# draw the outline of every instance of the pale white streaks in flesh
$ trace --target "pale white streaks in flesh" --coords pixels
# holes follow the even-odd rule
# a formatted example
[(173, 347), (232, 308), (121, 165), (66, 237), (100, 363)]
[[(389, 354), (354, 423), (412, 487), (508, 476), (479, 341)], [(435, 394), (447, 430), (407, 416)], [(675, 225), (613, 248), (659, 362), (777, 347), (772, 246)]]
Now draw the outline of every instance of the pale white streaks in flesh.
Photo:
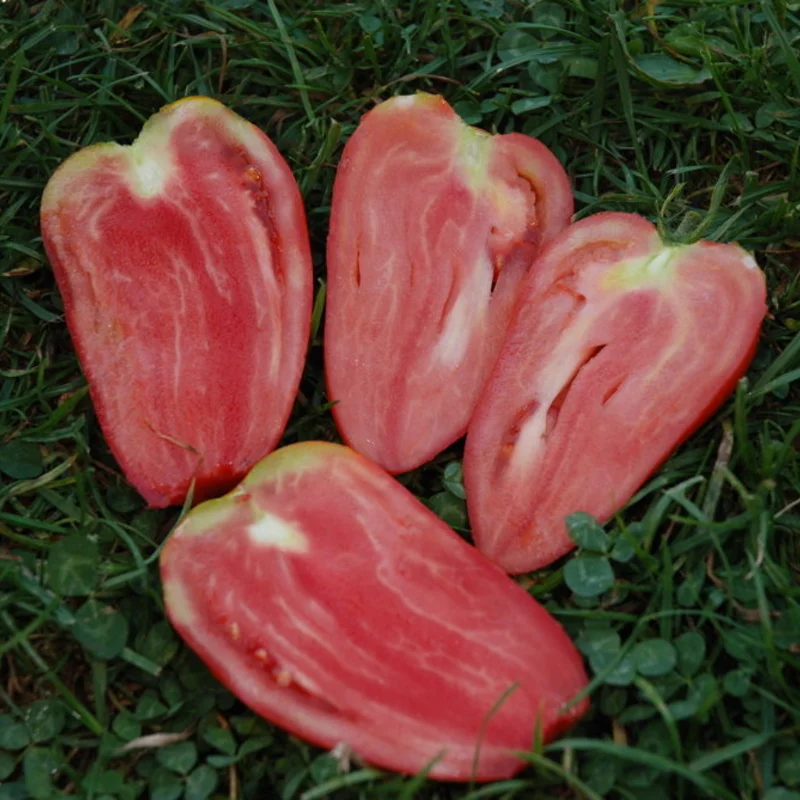
[[(375, 635), (375, 626), (365, 623), (363, 642), (358, 634), (345, 635), (332, 611), (316, 603), (310, 603), (289, 568), (290, 559), (281, 557), (283, 577), (270, 582), (276, 587), (292, 587), (293, 591), (279, 590), (270, 598), (271, 611), (262, 608), (260, 622), (252, 621), (263, 636), (262, 644), (277, 661), (284, 676), (310, 693), (364, 719), (378, 719), (380, 714), (392, 713), (398, 724), (408, 725), (420, 735), (431, 727), (405, 704), (414, 702), (401, 688), (411, 656), (413, 667), (441, 677), (442, 663), (423, 651), (417, 653), (397, 630), (387, 642), (385, 635), (380, 637), (382, 647), (396, 651), (396, 658), (380, 657), (370, 649), (370, 635)], [(501, 696), (509, 681), (500, 676), (493, 680), (491, 674), (472, 663), (450, 662), (454, 681), (463, 686), (466, 692)], [(383, 686), (386, 695), (379, 700), (370, 697), (366, 686)], [(456, 708), (449, 723), (455, 731), (462, 729)], [(441, 732), (442, 719), (438, 719), (434, 726)], [(447, 652), (443, 649), (440, 657), (447, 659)]]
[[(448, 624), (441, 615), (435, 615), (430, 604), (425, 602), (417, 603), (412, 600), (414, 586), (404, 586), (400, 579), (393, 558), (393, 548), (387, 549), (382, 535), (373, 533), (369, 517), (358, 513), (355, 518), (363, 533), (372, 545), (376, 556), (375, 575), (379, 583), (392, 595), (396, 597), (398, 603), (416, 616), (428, 620), (473, 645), (491, 652), (502, 660), (509, 658), (507, 648), (499, 641), (495, 642), (496, 635), (490, 632), (488, 624), (482, 628), (475, 624), (486, 618), (484, 613), (480, 608), (470, 607), (472, 618), (469, 625), (478, 632), (471, 634), (461, 626)], [(440, 585), (435, 576), (441, 567), (432, 560), (418, 559), (432, 575), (431, 585)], [(382, 509), (383, 523), (375, 528), (380, 531), (384, 531), (386, 527), (386, 519), (392, 520), (388, 509)], [(447, 582), (447, 592), (452, 593), (457, 585)], [(407, 561), (413, 560), (413, 553), (409, 550), (404, 554)], [(469, 595), (465, 588), (465, 604), (469, 604)], [(515, 658), (516, 663), (521, 667), (525, 666), (523, 662)], [(373, 522), (375, 513), (373, 504), (372, 513)], [(357, 494), (351, 498), (357, 501)], [(462, 610), (470, 606), (462, 605)]]
[[(403, 240), (405, 247), (405, 265), (407, 273), (409, 290), (416, 289), (419, 293), (419, 286), (429, 286), (435, 275), (431, 269), (431, 248), (424, 246), (429, 244), (431, 237), (425, 235), (419, 236), (418, 231), (427, 229), (429, 215), (437, 200), (435, 193), (425, 191), (425, 181), (418, 186), (419, 195), (415, 191), (415, 196), (427, 196), (426, 202), (419, 207), (414, 199), (407, 203), (403, 211), (404, 226), (403, 235)], [(415, 251), (421, 256), (420, 263), (416, 264)]]
[(197, 288), (195, 276), (183, 257), (179, 254), (171, 251), (168, 255), (171, 267), (170, 278), (174, 281), (178, 293), (179, 307), (179, 315), (184, 316), (188, 310), (187, 301), (187, 295), (191, 296), (196, 293)]
[(94, 195), (91, 198), (91, 202), (87, 202), (85, 207), (89, 212), (82, 222), (83, 227), (87, 230), (88, 236), (100, 245), (108, 231), (101, 226), (106, 222), (106, 217), (108, 213), (118, 201), (118, 197), (115, 191), (116, 187), (109, 186), (103, 194), (103, 199), (99, 203)]
[(228, 611), (231, 615), (235, 615), (239, 608), (238, 593), (238, 587), (231, 585), (220, 593), (215, 599), (215, 602)]
[(193, 148), (202, 151), (208, 151), (216, 148), (216, 141), (209, 136), (203, 136), (202, 134), (197, 136), (194, 141)]
[[(262, 367), (263, 360), (267, 360), (267, 368), (270, 381), (273, 385), (280, 371), (283, 360), (283, 346), (284, 314), (280, 285), (277, 279), (275, 259), (282, 257), (273, 250), (264, 221), (258, 216), (255, 204), (251, 202), (246, 212), (244, 224), (248, 234), (239, 238), (238, 251), (243, 265), (249, 265), (255, 260), (258, 267), (259, 285), (252, 286), (249, 296), (254, 304), (255, 326), (259, 332), (269, 328), (269, 339), (260, 338), (260, 346), (251, 349), (248, 367), (253, 374), (258, 374)], [(263, 406), (263, 381), (250, 381), (248, 404), (252, 410)], [(249, 413), (245, 435), (249, 439), (254, 430), (265, 423), (271, 425), (274, 421), (261, 414)]]
[[(283, 597), (277, 597), (274, 603), (285, 615), (290, 630), (301, 635), (321, 649), (345, 670), (361, 672), (382, 683), (386, 680), (379, 675), (386, 666), (371, 653), (350, 638), (344, 638), (341, 634), (340, 628), (334, 616), (328, 615), (329, 622), (320, 626), (320, 619), (312, 620), (305, 612), (308, 605), (305, 596), (300, 603), (290, 603)], [(297, 653), (305, 653), (305, 650), (296, 648)], [(284, 639), (285, 644), (289, 644), (288, 640)], [(277, 631), (273, 628), (277, 637)]]
[[(275, 273), (274, 255), (263, 222), (257, 215), (252, 205), (249, 210), (245, 224), (248, 236), (239, 238), (238, 249), (243, 264), (248, 264), (254, 259), (257, 263), (265, 292), (260, 292), (257, 287), (253, 294), (257, 314), (256, 325), (258, 329), (262, 328), (265, 318), (269, 317), (275, 320), (280, 320), (280, 307), (277, 301), (280, 295), (280, 290)], [(266, 295), (267, 305), (264, 304), (264, 295)], [(252, 252), (247, 245), (252, 245)]]
[[(434, 735), (440, 732), (438, 727), (432, 728), (416, 715), (404, 713), (396, 704), (390, 705), (375, 699), (374, 695), (366, 690), (362, 681), (344, 681), (326, 669), (323, 660), (316, 657), (310, 660), (306, 650), (302, 645), (288, 639), (272, 625), (268, 624), (264, 629), (267, 640), (273, 645), (273, 654), (279, 661), (283, 669), (302, 686), (313, 687), (312, 694), (340, 707), (351, 716), (367, 720), (379, 719), (390, 713), (396, 725), (402, 724), (424, 733), (429, 728)], [(364, 675), (368, 680), (366, 686), (377, 683), (390, 688), (395, 682), (387, 671), (391, 668), (402, 669), (402, 658), (388, 662), (377, 659), (351, 641), (338, 641), (338, 647), (330, 643), (331, 638), (329, 634), (318, 642), (330, 657), (332, 662), (337, 663), (347, 675)], [(319, 682), (308, 678), (308, 672), (298, 665), (307, 664), (319, 673)], [(336, 687), (334, 695), (321, 687), (325, 684)], [(398, 655), (404, 652), (398, 647)]]
[[(179, 305), (178, 312), (172, 315), (173, 333), (172, 376), (173, 392), (176, 402), (180, 402), (180, 381), (184, 350), (181, 341), (186, 322), (187, 304), (187, 295), (200, 295), (196, 291), (196, 281), (184, 258), (172, 251), (168, 256), (171, 266), (170, 277), (176, 286)], [(195, 332), (193, 340), (199, 339)]]
[[(288, 638), (271, 623), (264, 626), (263, 630), (272, 652), (281, 665), (294, 675), (302, 672), (306, 677), (307, 685), (313, 685), (319, 691), (318, 684), (306, 675), (312, 669), (318, 673), (321, 682), (337, 683), (338, 679), (325, 667), (325, 662), (316, 655), (309, 656), (307, 645)], [(350, 674), (363, 674), (372, 681), (383, 682), (379, 673), (386, 665), (373, 658), (367, 661), (368, 653), (354, 646), (352, 642), (339, 640), (335, 645), (331, 636), (319, 635), (301, 622), (294, 628), (294, 623), (297, 619), (293, 614), (292, 619), (293, 625), (291, 629), (294, 633), (299, 633), (305, 638), (310, 638), (322, 649), (332, 662), (338, 664), (343, 671)], [(308, 671), (298, 665), (308, 665)], [(335, 704), (337, 698), (330, 698)], [(353, 658), (354, 650), (357, 658)]]
[[(193, 239), (202, 255), (202, 263), (203, 269), (208, 276), (218, 294), (229, 303), (233, 302), (232, 280), (226, 272), (227, 260), (222, 241), (211, 235), (211, 231), (207, 230), (205, 214), (198, 213), (197, 201), (183, 189), (166, 198), (182, 216), (191, 233)], [(217, 264), (221, 264), (222, 268), (217, 268)]]
[(575, 317), (572, 322), (562, 333), (555, 348), (550, 352), (546, 363), (538, 372), (533, 386), (528, 387), (529, 395), (538, 397), (538, 407), (522, 424), (510, 462), (512, 469), (522, 469), (537, 459), (545, 447), (545, 438), (548, 411), (558, 395), (586, 358), (586, 340), (597, 317), (595, 304), (590, 301)]
[(446, 674), (455, 678), (456, 674), (464, 679), (462, 683), (468, 684), (470, 693), (497, 692), (502, 682), (486, 670), (477, 668), (465, 660), (455, 660), (451, 652), (447, 651), (433, 652), (428, 648), (415, 651), (415, 663), (426, 671), (438, 675)]
[[(328, 635), (337, 629), (337, 618), (329, 609), (314, 599), (310, 594), (303, 598), (303, 604), (304, 616), (308, 623), (319, 631), (328, 632)], [(289, 560), (284, 560), (284, 579), (289, 580), (288, 570), (285, 568)], [(282, 600), (279, 605), (286, 610), (285, 601)]]
[[(443, 328), (434, 350), (435, 358), (445, 366), (453, 368), (459, 364), (466, 351), (475, 329), (483, 327), (491, 288), (492, 267), (487, 253), (483, 252), (479, 254), (477, 266), (472, 267), (460, 286), (455, 286), (456, 298), (445, 318)], [(454, 275), (454, 281), (458, 282), (459, 275)]]
[[(705, 347), (685, 347), (686, 340), (701, 341), (703, 337), (696, 337), (692, 327), (692, 315), (685, 310), (683, 297), (676, 303), (658, 292), (657, 302), (650, 315), (655, 329), (665, 329), (670, 323), (670, 316), (674, 327), (668, 341), (655, 352), (655, 342), (650, 349), (646, 368), (639, 371), (638, 380), (644, 388), (653, 381), (661, 381), (668, 372), (670, 363), (675, 362), (681, 364), (682, 369), (688, 366), (704, 352)], [(652, 436), (661, 424), (668, 422), (669, 416), (665, 416), (660, 409), (662, 400), (659, 391), (644, 391), (636, 415), (643, 419), (649, 417), (652, 421)], [(725, 319), (722, 314), (716, 319)]]
[[(474, 614), (468, 630), (463, 626), (449, 623), (442, 614), (435, 613), (430, 602), (414, 602), (414, 587), (407, 587), (409, 591), (404, 592), (397, 579), (397, 573), (393, 570), (386, 570), (380, 563), (375, 571), (378, 581), (385, 589), (396, 597), (398, 602), (415, 616), (428, 620), (436, 626), (467, 642), (478, 651), (488, 651), (498, 658), (501, 663), (513, 661), (521, 669), (526, 669), (528, 665), (517, 656), (509, 653), (507, 648), (494, 641), (494, 636), (486, 626), (482, 628), (475, 624), (483, 615), (479, 612)], [(409, 647), (413, 647), (413, 642), (409, 642)]]
[[(360, 222), (361, 245), (368, 253), (385, 241), (386, 233), (386, 219), (397, 220), (399, 215), (403, 215), (408, 204), (416, 202), (422, 194), (421, 184), (423, 180), (418, 180), (405, 192), (391, 187), (407, 185), (408, 176), (425, 176), (425, 181), (433, 177), (426, 170), (427, 166), (441, 166), (441, 158), (425, 159), (419, 151), (407, 148), (402, 142), (381, 153), (377, 167), (364, 176), (364, 193), (372, 200), (363, 212)], [(397, 175), (405, 175), (406, 183), (397, 184)], [(382, 265), (375, 266), (382, 269)]]

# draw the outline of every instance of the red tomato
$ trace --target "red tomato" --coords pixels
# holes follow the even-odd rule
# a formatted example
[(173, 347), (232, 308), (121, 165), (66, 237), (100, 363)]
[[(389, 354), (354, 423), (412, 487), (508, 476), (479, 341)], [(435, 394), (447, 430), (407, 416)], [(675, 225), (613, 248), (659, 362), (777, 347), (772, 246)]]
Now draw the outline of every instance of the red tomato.
[(165, 603), (170, 622), (224, 684), (259, 715), (324, 748), (344, 743), (366, 761), (401, 772), (416, 773), (436, 758), (431, 777), (457, 780), (500, 778), (511, 775), (524, 765), (514, 752), (531, 748), (538, 725), (546, 740), (570, 726), (588, 708), (585, 699), (567, 711), (561, 707), (587, 684), (581, 658), (558, 623), (519, 586), (449, 528), (394, 479), (364, 457), (338, 444), (307, 442), (283, 448), (265, 458), (233, 493), (195, 508), (170, 537), (160, 557)]
[(107, 142), (80, 150), (59, 167), (45, 189), (41, 212), (44, 243), (63, 297), (68, 326), (82, 363), (105, 438), (130, 482), (155, 508), (182, 502), (194, 478), (196, 499), (229, 489), (253, 464), (275, 446), (283, 432), (300, 379), (310, 323), (312, 282), (309, 243), (301, 197), (292, 173), (270, 140), (256, 127), (209, 98), (188, 98), (165, 107), (147, 122), (137, 140), (129, 147)]
[(328, 247), (328, 297), (325, 338), (325, 361), (329, 398), (337, 403), (332, 410), (343, 440), (395, 474), (420, 466), (464, 434), (479, 393), (498, 352), (517, 290), (540, 246), (568, 224), (574, 205), (567, 175), (553, 154), (538, 141), (521, 134), (493, 136), (464, 124), (443, 98), (422, 93), (390, 99), (366, 114), (344, 151), (335, 182)]
[(738, 246), (701, 242), (688, 246), (666, 247), (651, 224), (634, 214), (606, 213), (587, 218), (564, 231), (542, 254), (524, 286), (496, 366), (479, 401), (467, 437), (464, 468), (470, 518), (477, 547), (509, 572), (518, 573), (543, 567), (572, 549), (564, 518), (572, 512), (585, 511), (604, 521), (620, 509), (663, 460), (721, 404), (745, 370), (753, 354), (765, 309), (765, 280), (754, 259)]

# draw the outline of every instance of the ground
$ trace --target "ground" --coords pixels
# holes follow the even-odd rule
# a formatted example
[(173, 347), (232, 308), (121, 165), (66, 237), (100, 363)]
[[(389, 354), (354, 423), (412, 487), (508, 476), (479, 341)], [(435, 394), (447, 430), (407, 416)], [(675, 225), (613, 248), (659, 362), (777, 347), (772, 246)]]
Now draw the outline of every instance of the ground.
[[(0, 800), (70, 796), (92, 798), (479, 798), (800, 798), (800, 546), (798, 435), (800, 431), (800, 177), (800, 4), (783, 0), (682, 0), (633, 3), (611, 0), (424, 0), (339, 3), (332, 0), (154, 0), (150, 3), (1, 0), (0, 5), (0, 631)], [(266, 130), (286, 156), (299, 182), (308, 211), (319, 293), (324, 287), (324, 240), (336, 163), (361, 114), (382, 98), (416, 90), (443, 93), (467, 121), (494, 131), (524, 131), (551, 146), (574, 180), (579, 218), (604, 209), (636, 211), (654, 220), (668, 239), (737, 241), (754, 253), (767, 274), (769, 313), (755, 361), (732, 399), (676, 453), (606, 532), (584, 531), (584, 550), (596, 550), (594, 582), (571, 579), (567, 559), (523, 581), (574, 636), (590, 668), (592, 711), (568, 738), (528, 754), (531, 765), (518, 779), (485, 787), (453, 787), (379, 773), (354, 763), (342, 773), (335, 758), (281, 733), (245, 710), (179, 642), (164, 619), (156, 566), (159, 549), (180, 512), (148, 510), (122, 479), (103, 442), (63, 320), (62, 305), (41, 245), (37, 216), (41, 191), (54, 168), (78, 147), (102, 140), (132, 141), (143, 121), (165, 103), (193, 93), (214, 96)], [(454, 526), (467, 533), (458, 445), (403, 481)], [(321, 344), (317, 327), (300, 394), (285, 440), (335, 437), (321, 379)]]

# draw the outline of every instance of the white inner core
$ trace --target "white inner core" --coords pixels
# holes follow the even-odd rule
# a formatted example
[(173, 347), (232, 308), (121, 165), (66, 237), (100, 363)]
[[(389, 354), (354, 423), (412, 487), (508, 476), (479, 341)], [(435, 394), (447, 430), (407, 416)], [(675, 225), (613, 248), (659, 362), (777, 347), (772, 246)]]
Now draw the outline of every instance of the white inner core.
[(306, 553), (309, 549), (309, 543), (307, 537), (297, 528), (282, 518), (265, 512), (258, 520), (249, 525), (247, 530), (250, 540), (254, 543), (261, 546), (274, 547), (285, 552)]

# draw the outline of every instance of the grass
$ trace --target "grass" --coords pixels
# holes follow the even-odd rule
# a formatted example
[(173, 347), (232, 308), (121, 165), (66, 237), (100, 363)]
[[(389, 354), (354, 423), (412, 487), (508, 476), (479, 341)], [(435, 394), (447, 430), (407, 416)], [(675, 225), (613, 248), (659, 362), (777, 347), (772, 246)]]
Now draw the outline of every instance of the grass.
[[(0, 8), (0, 798), (296, 798), (735, 798), (800, 799), (800, 458), (800, 178), (800, 4), (783, 0), (678, 0), (635, 4), (603, 0), (433, 0), (338, 2), (331, 0), (154, 0), (150, 3), (6, 0)], [(755, 251), (769, 278), (769, 316), (749, 375), (722, 410), (680, 449), (605, 531), (578, 519), (573, 530), (596, 569), (595, 582), (580, 583), (569, 558), (525, 582), (573, 635), (590, 665), (592, 711), (568, 738), (528, 753), (531, 767), (514, 780), (480, 787), (455, 787), (359, 768), (340, 774), (335, 759), (259, 721), (218, 684), (176, 638), (164, 619), (156, 566), (158, 550), (179, 512), (150, 512), (124, 483), (103, 442), (63, 320), (61, 302), (44, 257), (37, 222), (40, 193), (55, 166), (80, 146), (107, 139), (131, 141), (145, 119), (164, 103), (189, 94), (211, 94), (265, 129), (290, 161), (306, 200), (320, 291), (331, 186), (340, 150), (365, 110), (390, 94), (421, 89), (445, 94), (467, 121), (498, 131), (522, 130), (549, 144), (571, 172), (580, 216), (611, 209), (636, 211), (655, 220), (672, 241), (733, 240)], [(457, 528), (466, 526), (457, 446), (403, 481)], [(325, 405), (318, 331), (286, 441), (335, 436)]]

